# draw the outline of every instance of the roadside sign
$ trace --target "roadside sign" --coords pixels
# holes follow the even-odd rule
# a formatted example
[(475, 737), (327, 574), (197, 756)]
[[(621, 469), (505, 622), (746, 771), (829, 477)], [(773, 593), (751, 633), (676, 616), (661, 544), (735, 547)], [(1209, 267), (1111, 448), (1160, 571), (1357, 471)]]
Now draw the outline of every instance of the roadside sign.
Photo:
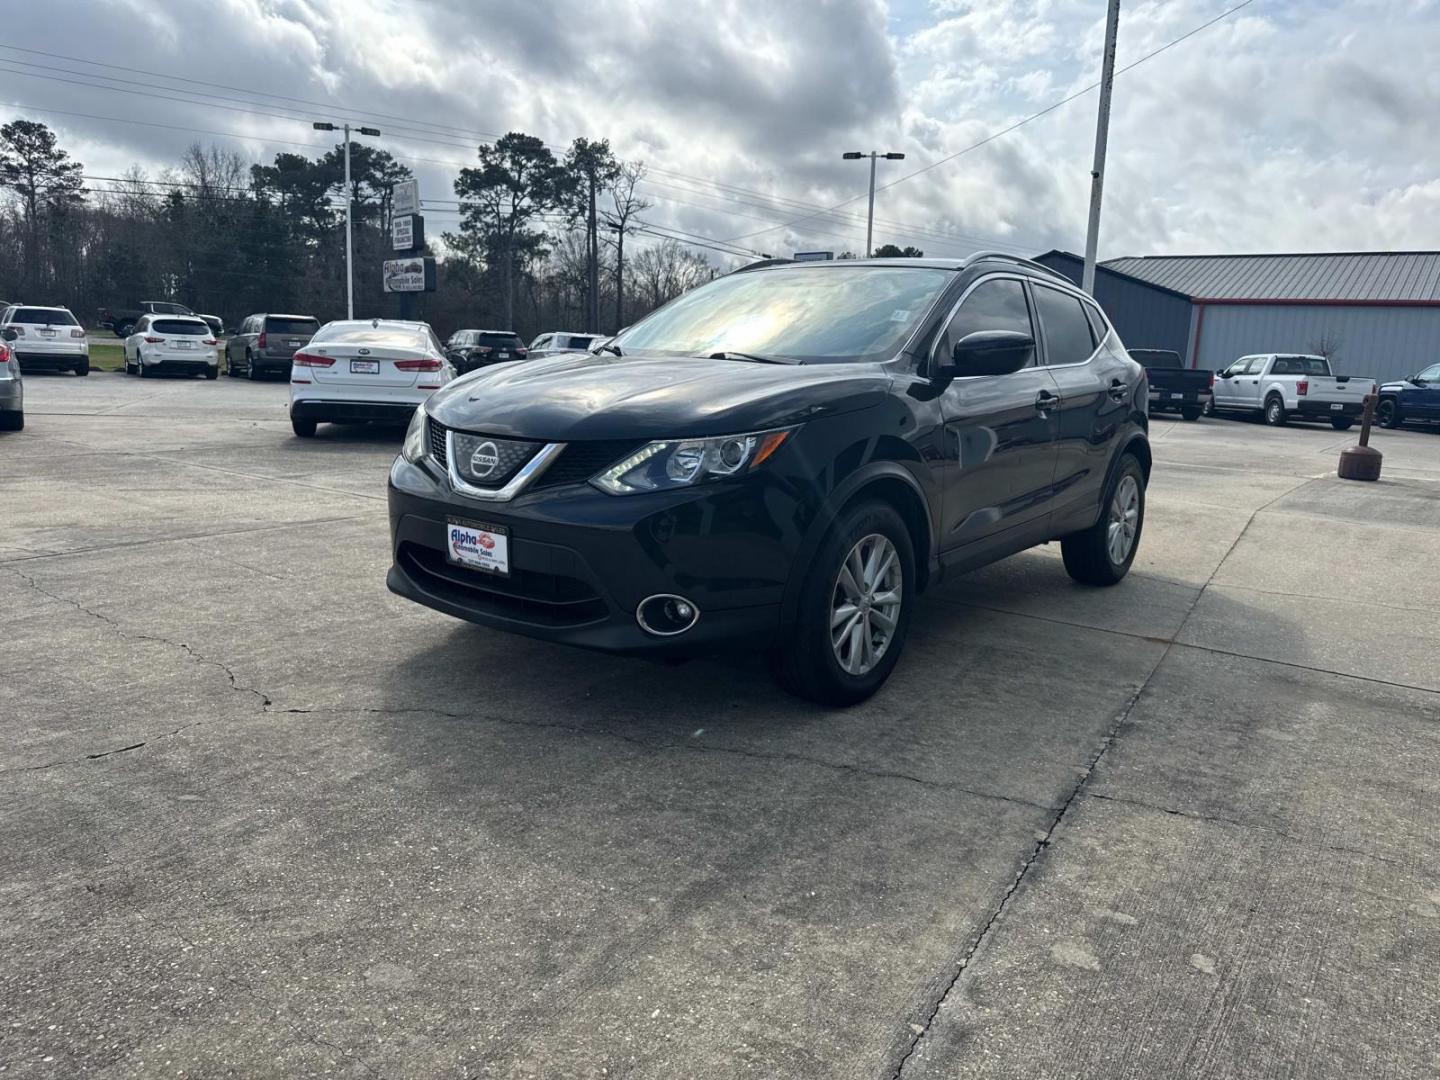
[(418, 213), (392, 216), (391, 225), (391, 233), (392, 249), (396, 251), (411, 251), (424, 247), (424, 219)]
[(793, 261), (828, 261), (834, 259), (834, 251), (809, 251), (807, 252), (795, 252), (793, 255)]
[(392, 195), (392, 216), (397, 217), (405, 215), (418, 214), (420, 210), (420, 199), (417, 180), (409, 180), (396, 183), (393, 188)]
[(434, 291), (436, 287), (436, 277), (435, 260), (430, 257), (414, 257), (383, 261), (382, 268), (383, 290), (389, 293), (408, 293)]

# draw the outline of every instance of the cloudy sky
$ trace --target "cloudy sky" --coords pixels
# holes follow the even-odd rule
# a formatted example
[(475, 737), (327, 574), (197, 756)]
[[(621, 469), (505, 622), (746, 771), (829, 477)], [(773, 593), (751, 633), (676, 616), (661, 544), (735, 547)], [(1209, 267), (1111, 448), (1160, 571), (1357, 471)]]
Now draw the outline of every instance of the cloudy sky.
[[(0, 117), (27, 116), (51, 124), (90, 177), (117, 176), (133, 163), (155, 172), (174, 162), (190, 141), (214, 142), (260, 161), (283, 149), (317, 154), (325, 148), (310, 120), (351, 118), (384, 129), (381, 143), (420, 175), (430, 234), (454, 225), (453, 173), (496, 133), (523, 129), (560, 148), (575, 136), (606, 137), (620, 154), (648, 164), (649, 222), (740, 248), (785, 255), (796, 249), (863, 249), (867, 163), (841, 161), (843, 150), (904, 151), (905, 162), (883, 162), (877, 208), (876, 243), (914, 244), (935, 255), (961, 255), (983, 245), (1032, 254), (1053, 247), (1082, 250), (1096, 105), (1093, 91), (975, 149), (935, 165), (1097, 80), (1106, 0), (323, 0), (50, 0), (10, 10), (0, 51)], [(1116, 79), (1101, 258), (1135, 253), (1440, 248), (1440, 0), (1253, 0), (1243, 8)], [(1118, 64), (1128, 65), (1218, 16), (1240, 0), (1124, 0)]]

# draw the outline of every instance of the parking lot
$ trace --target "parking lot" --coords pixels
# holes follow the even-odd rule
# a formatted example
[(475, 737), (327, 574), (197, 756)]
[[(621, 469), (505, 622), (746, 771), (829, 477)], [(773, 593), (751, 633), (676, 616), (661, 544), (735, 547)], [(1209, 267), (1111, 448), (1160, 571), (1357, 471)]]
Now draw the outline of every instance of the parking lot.
[(920, 606), (902, 664), (877, 698), (831, 713), (779, 694), (757, 661), (739, 658), (666, 666), (563, 650), (454, 621), (388, 594), (384, 481), (400, 432), (326, 427), (314, 441), (290, 435), (283, 383), (147, 379), (27, 377), (27, 430), (0, 438), (0, 1067), (10, 1076), (884, 1077), (1433, 1076), (1440, 1067), (1440, 860), (1433, 841), (1440, 787), (1440, 432), (1379, 431), (1385, 476), (1377, 485), (1335, 480), (1336, 453), (1356, 435), (1313, 426), (1155, 419), (1148, 519), (1134, 573), (1110, 591), (1075, 586), (1047, 548), (946, 583)]

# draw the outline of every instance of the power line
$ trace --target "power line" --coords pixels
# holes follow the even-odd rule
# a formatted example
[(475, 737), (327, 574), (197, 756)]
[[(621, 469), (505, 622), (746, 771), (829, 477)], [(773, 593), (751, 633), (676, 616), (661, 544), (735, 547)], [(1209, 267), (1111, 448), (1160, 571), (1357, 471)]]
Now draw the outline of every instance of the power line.
[[(243, 100), (205, 92), (197, 92), (200, 96), (237, 103), (230, 106), (197, 100), (193, 97), (177, 97), (152, 92), (158, 89), (181, 94), (187, 93), (184, 89), (114, 76), (58, 69), (62, 74), (77, 75), (84, 79), (104, 79), (107, 83), (78, 81), (47, 73), (14, 71), (9, 73), (23, 76), (50, 80), (77, 86), (112, 90), (123, 93), (203, 107), (210, 107), (292, 122), (302, 122), (314, 119), (314, 114), (304, 113), (298, 117), (236, 106), (263, 105), (293, 113), (302, 111), (289, 106)], [(364, 117), (393, 119), (412, 124), (417, 122), (404, 117), (343, 107), (254, 90), (164, 74), (16, 46), (0, 45), (0, 48), (137, 74), (148, 74), (154, 77), (297, 103), (336, 112), (348, 112)], [(698, 177), (652, 165), (649, 169), (660, 174), (711, 186), (726, 193), (709, 196), (772, 210), (768, 203), (778, 201), (817, 212), (799, 220), (828, 215), (841, 219), (856, 219), (855, 215), (834, 212), (833, 208), (720, 183), (709, 178)], [(882, 219), (875, 220), (902, 238), (920, 238), (944, 242), (955, 239), (962, 247), (972, 242), (1005, 244), (1009, 241), (998, 238), (949, 233)], [(468, 149), (470, 144), (428, 137), (438, 132), (425, 132), (413, 127), (392, 128), (392, 137), (404, 141), (416, 141)], [(462, 168), (465, 163), (415, 156), (407, 159)], [(422, 121), (418, 121), (423, 127), (449, 130), (463, 136), (463, 129)], [(106, 84), (116, 82), (134, 86), (149, 87), (151, 90), (130, 90)], [(745, 194), (767, 200), (764, 204), (737, 197)], [(491, 132), (469, 132), (488, 139), (501, 137)], [(48, 66), (20, 61), (11, 61), (21, 66), (43, 68)], [(677, 190), (710, 195), (692, 187), (678, 187)], [(646, 180), (647, 185), (677, 187), (657, 181)], [(699, 207), (719, 213), (730, 213), (717, 207)], [(553, 143), (546, 146), (564, 152), (564, 148)]]
[[(887, 190), (982, 147), (1058, 109), (1095, 89), (1101, 84), (1097, 81), (1006, 127), (994, 132), (974, 143), (876, 188), (876, 192)], [(1252, 4), (1256, 0), (1243, 0), (1227, 10), (1116, 71), (1116, 76), (1127, 72)], [(763, 229), (731, 238), (738, 241), (779, 229), (792, 227), (820, 214), (807, 215)], [(828, 212), (855, 202), (867, 196), (858, 195), (833, 205), (820, 213)]]

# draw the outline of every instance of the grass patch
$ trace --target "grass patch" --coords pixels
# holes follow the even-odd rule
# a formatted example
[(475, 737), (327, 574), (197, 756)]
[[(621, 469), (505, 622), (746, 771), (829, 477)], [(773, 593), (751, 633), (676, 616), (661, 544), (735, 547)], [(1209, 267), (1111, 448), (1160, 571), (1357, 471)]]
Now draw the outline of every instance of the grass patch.
[(89, 348), (89, 360), (92, 370), (112, 372), (121, 370), (123, 363), (123, 344), (117, 343), (91, 344)]

